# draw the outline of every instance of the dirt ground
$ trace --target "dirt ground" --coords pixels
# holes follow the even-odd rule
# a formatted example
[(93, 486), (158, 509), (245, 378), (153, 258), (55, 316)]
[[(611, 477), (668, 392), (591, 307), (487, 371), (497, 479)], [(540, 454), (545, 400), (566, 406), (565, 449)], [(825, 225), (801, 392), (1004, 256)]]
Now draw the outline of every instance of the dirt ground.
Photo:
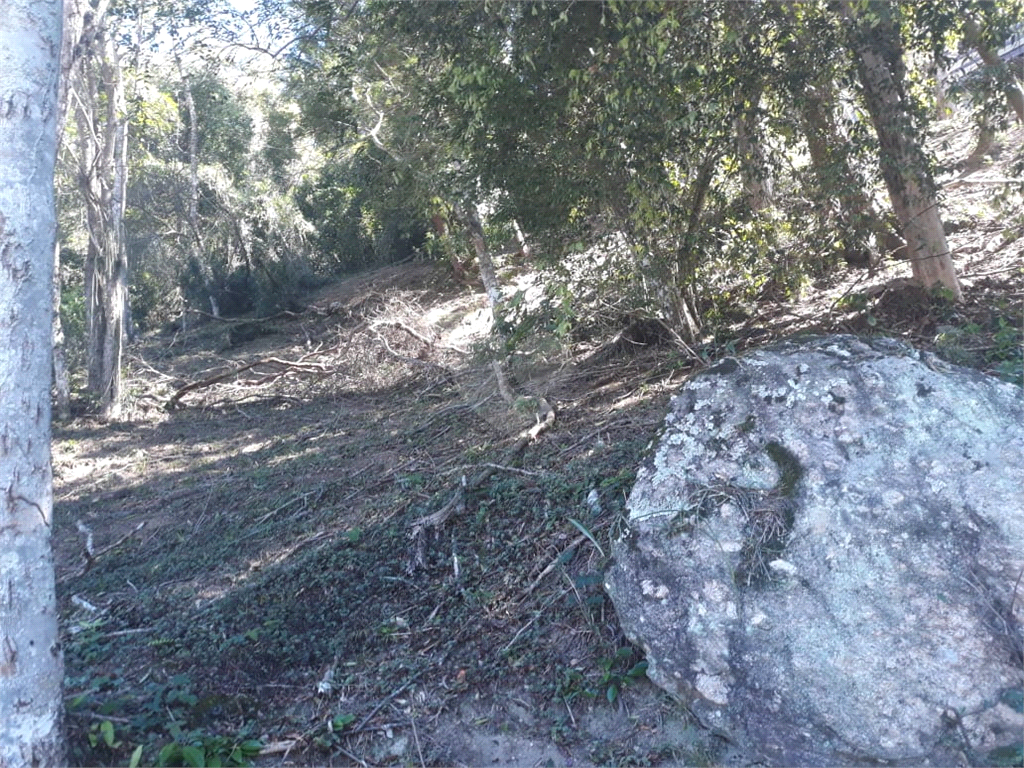
[[(149, 335), (129, 348), (127, 420), (103, 425), (85, 413), (54, 430), (55, 544), (66, 653), (68, 725), (74, 764), (127, 764), (140, 744), (143, 764), (238, 764), (249, 758), (261, 765), (708, 765), (757, 763), (757, 755), (741, 754), (645, 680), (641, 655), (625, 641), (601, 584), (635, 470), (666, 412), (668, 399), (687, 375), (714, 360), (801, 330), (895, 335), (952, 361), (1019, 380), (1024, 289), (1023, 221), (993, 199), (1004, 187), (975, 181), (1008, 174), (1006, 164), (1024, 139), (1020, 128), (1003, 135), (989, 164), (964, 176), (954, 167), (944, 179), (945, 217), (967, 300), (956, 307), (904, 285), (907, 263), (890, 262), (873, 275), (852, 271), (802, 291), (797, 301), (762, 301), (750, 315), (691, 353), (667, 343), (628, 343), (609, 335), (570, 345), (534, 345), (511, 365), (516, 408), (504, 401), (483, 349), (489, 315), (481, 292), (455, 284), (443, 267), (414, 263), (385, 268), (329, 286), (308, 299), (306, 311), (260, 319), (196, 324), (190, 331)], [(541, 397), (555, 409), (555, 421), (532, 440), (525, 440)], [(969, 137), (952, 127), (938, 139), (951, 157), (969, 155)], [(423, 520), (454, 499), (451, 517), (437, 526)]]

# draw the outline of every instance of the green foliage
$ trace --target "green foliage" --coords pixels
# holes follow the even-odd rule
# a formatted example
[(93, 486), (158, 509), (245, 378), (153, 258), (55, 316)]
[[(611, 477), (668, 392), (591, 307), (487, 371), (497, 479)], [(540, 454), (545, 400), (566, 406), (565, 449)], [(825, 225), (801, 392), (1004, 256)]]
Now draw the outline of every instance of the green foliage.
[(349, 713), (343, 713), (334, 716), (326, 721), (322, 731), (313, 737), (313, 740), (316, 745), (324, 749), (330, 749), (339, 745), (345, 738), (345, 731), (356, 719), (356, 715)]
[[(189, 79), (197, 116), (200, 117), (198, 142), (199, 162), (205, 165), (218, 165), (226, 169), (235, 180), (242, 180), (247, 174), (247, 165), (254, 133), (251, 105), (245, 103), (240, 94), (231, 90), (220, 73), (216, 69), (208, 68), (193, 74)], [(179, 120), (183, 128), (179, 138), (179, 150), (186, 158), (188, 151), (189, 119), (183, 96), (179, 93), (176, 98), (180, 114)]]
[(62, 289), (61, 297), (60, 318), (65, 341), (64, 348), (68, 369), (73, 370), (85, 364), (86, 320), (84, 286), (77, 281), (68, 285)]
[(988, 765), (1009, 768), (1013, 766), (1021, 766), (1024, 762), (1024, 742), (1018, 742), (1009, 746), (995, 748), (989, 751), (986, 756), (986, 764)]
[(604, 699), (610, 704), (615, 704), (623, 688), (631, 683), (646, 677), (647, 661), (637, 658), (637, 650), (631, 646), (624, 646), (617, 649), (610, 656), (599, 659), (597, 663), (600, 673), (589, 677), (572, 667), (563, 668), (555, 684), (555, 694), (568, 703), (579, 697), (591, 699)]
[(296, 200), (300, 211), (313, 227), (315, 245), (331, 272), (347, 273), (375, 265), (397, 262), (422, 252), (427, 240), (427, 215), (406, 200), (403, 194), (407, 186), (400, 174), (379, 174), (380, 163), (387, 159), (374, 146), (363, 146), (346, 158), (328, 161), (313, 175), (307, 176), (296, 190)]
[(942, 325), (935, 339), (936, 346), (942, 356), (953, 363), (986, 369), (1003, 379), (1024, 386), (1024, 331), (1018, 318), (1012, 318), (1000, 312), (995, 312), (986, 323), (971, 322), (960, 325)]
[(189, 766), (193, 768), (219, 768), (223, 766), (251, 766), (253, 760), (261, 751), (263, 745), (259, 740), (246, 738), (244, 733), (232, 738), (227, 738), (208, 734), (199, 729), (184, 732), (177, 723), (171, 722), (169, 729), (174, 740), (161, 747), (157, 754), (156, 766)]
[[(71, 750), (79, 764), (111, 764), (128, 757), (129, 765), (150, 764), (164, 766), (249, 766), (263, 745), (250, 735), (250, 725), (243, 726), (234, 736), (228, 737), (211, 732), (205, 721), (225, 703), (214, 697), (201, 697), (193, 692), (191, 680), (185, 675), (174, 676), (162, 682), (150, 681), (134, 692), (127, 692), (127, 681), (119, 677), (100, 674), (83, 680), (68, 679), (66, 687), (77, 688), (85, 682), (86, 688), (67, 701), (67, 710), (72, 721), (81, 716), (99, 718), (90, 722), (84, 733), (86, 743), (71, 743)], [(83, 658), (75, 664), (95, 664), (97, 660), (89, 649), (97, 644), (98, 623), (76, 634), (68, 651)]]

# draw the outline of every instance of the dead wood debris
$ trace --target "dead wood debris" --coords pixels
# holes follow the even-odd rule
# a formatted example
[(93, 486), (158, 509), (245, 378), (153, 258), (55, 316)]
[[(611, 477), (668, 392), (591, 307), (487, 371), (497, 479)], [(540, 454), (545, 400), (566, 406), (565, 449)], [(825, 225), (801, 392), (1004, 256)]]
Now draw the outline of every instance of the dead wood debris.
[(188, 384), (178, 389), (165, 404), (165, 409), (171, 411), (182, 407), (181, 400), (188, 393), (209, 387), (262, 365), (277, 366), (277, 370), (272, 371), (244, 383), (248, 386), (260, 386), (293, 372), (326, 375), (335, 371), (321, 363), (311, 361), (310, 358), (323, 355), (338, 350), (334, 349), (312, 352), (295, 361), (286, 360), (275, 357), (260, 358), (256, 360)]
[(76, 520), (76, 529), (85, 537), (83, 544), (83, 553), (84, 565), (77, 577), (85, 575), (100, 557), (117, 548), (144, 528), (148, 521), (140, 522), (129, 532), (111, 544), (99, 550), (94, 549), (93, 531), (81, 520)]
[[(543, 397), (536, 397), (536, 424), (522, 432), (500, 461), (480, 464), (480, 471), (469, 480), (464, 473), (448, 501), (434, 513), (419, 518), (413, 522), (410, 536), (415, 542), (414, 552), (406, 569), (409, 574), (426, 565), (426, 532), (443, 526), (453, 515), (465, 513), (467, 494), (481, 488), (496, 471), (507, 469), (516, 461), (528, 445), (553, 426), (556, 415), (554, 410)], [(499, 392), (511, 408), (516, 402), (499, 363), (495, 361), (493, 365), (498, 381)]]

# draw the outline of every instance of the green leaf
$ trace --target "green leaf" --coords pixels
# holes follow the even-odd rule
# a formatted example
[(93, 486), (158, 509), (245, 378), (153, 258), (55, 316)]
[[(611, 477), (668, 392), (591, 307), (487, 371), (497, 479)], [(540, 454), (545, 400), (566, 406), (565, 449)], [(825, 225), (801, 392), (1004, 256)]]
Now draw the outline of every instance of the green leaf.
[(648, 663), (646, 660), (642, 660), (633, 666), (626, 674), (627, 677), (633, 679), (638, 679), (645, 676), (648, 667)]
[(157, 766), (169, 766), (173, 760), (175, 763), (180, 756), (181, 748), (179, 744), (171, 742), (163, 747), (158, 754)]
[(615, 684), (611, 684), (608, 688), (606, 693), (607, 699), (610, 704), (614, 704), (618, 696), (618, 686)]
[(262, 741), (251, 739), (242, 742), (239, 747), (245, 755), (255, 755), (260, 753), (263, 747)]
[(593, 535), (584, 525), (575, 519), (571, 518), (568, 518), (569, 522), (575, 526), (595, 547), (603, 558), (605, 554), (602, 548)]
[(190, 745), (181, 746), (181, 752), (182, 760), (186, 766), (193, 768), (206, 768), (205, 759), (205, 754), (202, 748)]
[(332, 730), (336, 732), (343, 730), (355, 720), (355, 714), (344, 714), (336, 716), (332, 719), (331, 724)]
[(143, 752), (143, 745), (140, 744), (136, 747), (131, 756), (128, 766), (128, 768), (137, 768), (141, 760)]
[(104, 743), (109, 747), (113, 748), (115, 739), (114, 726), (109, 720), (104, 720), (100, 725), (100, 731), (102, 735)]

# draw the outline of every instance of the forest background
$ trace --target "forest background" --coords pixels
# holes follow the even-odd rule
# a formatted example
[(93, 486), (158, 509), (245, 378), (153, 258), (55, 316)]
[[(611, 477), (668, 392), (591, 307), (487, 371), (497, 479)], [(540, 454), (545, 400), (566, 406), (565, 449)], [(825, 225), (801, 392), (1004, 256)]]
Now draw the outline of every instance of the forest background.
[[(634, 397), (718, 357), (800, 329), (893, 333), (1020, 384), (1022, 189), (1021, 2), (738, 2), (262, 2), (243, 12), (228, 4), (66, 0), (59, 194), (55, 413), (68, 424), (56, 450), (63, 609), (76, 617), (69, 658), (75, 758), (82, 762), (247, 760), (270, 742), (339, 760), (375, 730), (373, 706), (414, 676), (420, 686), (433, 678), (406, 658), (371, 681), (361, 671), (381, 639), (450, 658), (470, 640), (459, 634), (433, 645), (436, 621), (479, 628), (462, 610), (521, 632), (488, 651), (566, 704), (596, 694), (612, 701), (642, 673), (641, 661), (619, 635), (600, 590), (601, 557), (639, 454), (656, 424), (633, 410), (620, 427), (644, 426), (597, 461), (605, 420), (573, 422), (566, 405), (624, 389)], [(247, 500), (250, 526), (202, 557), (222, 583), (246, 537), (264, 553), (289, 538), (288, 562), (307, 573), (363, 569), (373, 574), (335, 607), (378, 603), (357, 632), (331, 619), (313, 636), (264, 589), (283, 614), (220, 616), (214, 645), (166, 597), (230, 613), (232, 588), (209, 595), (197, 561), (126, 575), (170, 542), (137, 534), (176, 494), (144, 479), (158, 447), (136, 456), (123, 441), (133, 426), (159, 419), (163, 430), (184, 429), (179, 410), (201, 404), (203, 419), (174, 438), (188, 460), (157, 475), (207, 478), (182, 488), (179, 543), (197, 535), (218, 504), (234, 520), (228, 487), (204, 474), (196, 450), (241, 432), (227, 411), (250, 404), (298, 442), (311, 438), (279, 409), (318, 397), (338, 409), (329, 438), (390, 427), (404, 406), (345, 402), (347, 388), (381, 398), (389, 380), (417, 393), (400, 433), (409, 444), (460, 411), (446, 393), (484, 418), (490, 433), (429, 450), (429, 471), (392, 444), (371, 446), (391, 496), (352, 483), (372, 466), (340, 461), (362, 517), (320, 529), (321, 515), (354, 502), (340, 479), (314, 471), (309, 491), (270, 471), (271, 457), (244, 476), (271, 501)], [(346, 706), (318, 699), (291, 729), (227, 698), (275, 680), (331, 692), (338, 665), (354, 664)], [(564, 571), (580, 614), (570, 633), (580, 648), (521, 652), (517, 645), (551, 630), (541, 579)], [(445, 573), (419, 626), (386, 590), (421, 571)], [(432, 305), (474, 296), (484, 334), (439, 334)], [(473, 679), (472, 665), (453, 667), (417, 707), (450, 701), (436, 691), (494, 684), (500, 663)], [(998, 257), (999, 291), (977, 278), (965, 288), (957, 265), (972, 254)], [(108, 666), (122, 639), (137, 631), (157, 635), (129, 671)], [(403, 550), (411, 529), (408, 559), (386, 574), (371, 569), (372, 552)], [(557, 416), (566, 444), (522, 463)], [(215, 659), (232, 671), (198, 696), (195, 670)], [(591, 366), (567, 389), (530, 383), (584, 364)], [(468, 541), (442, 540), (467, 507), (477, 530)], [(499, 532), (528, 567), (522, 573), (490, 551)], [(108, 454), (131, 469), (92, 483), (83, 469), (109, 465)], [(466, 551), (503, 574), (501, 586), (469, 571)], [(155, 582), (130, 600), (111, 584), (116, 578)], [(538, 486), (540, 498), (521, 516), (497, 522), (499, 508), (517, 508)], [(538, 475), (577, 455), (589, 456), (559, 481)], [(560, 544), (550, 544), (553, 506), (590, 510), (564, 513)], [(135, 507), (104, 523), (99, 508), (131, 496)], [(277, 453), (251, 436), (236, 451)], [(312, 390), (259, 390), (309, 378)], [(895, 265), (904, 267), (905, 281), (877, 283)], [(670, 760), (678, 753), (649, 748), (645, 760)], [(428, 287), (415, 300), (386, 288)], [(475, 467), (459, 488), (451, 467)], [(290, 508), (292, 528), (269, 529)], [(102, 560), (91, 540), (106, 531)], [(452, 355), (473, 362), (457, 375)], [(452, 757), (440, 740), (433, 759)], [(241, 470), (224, 458), (224, 477)], [(156, 709), (139, 720), (139, 702)]]

